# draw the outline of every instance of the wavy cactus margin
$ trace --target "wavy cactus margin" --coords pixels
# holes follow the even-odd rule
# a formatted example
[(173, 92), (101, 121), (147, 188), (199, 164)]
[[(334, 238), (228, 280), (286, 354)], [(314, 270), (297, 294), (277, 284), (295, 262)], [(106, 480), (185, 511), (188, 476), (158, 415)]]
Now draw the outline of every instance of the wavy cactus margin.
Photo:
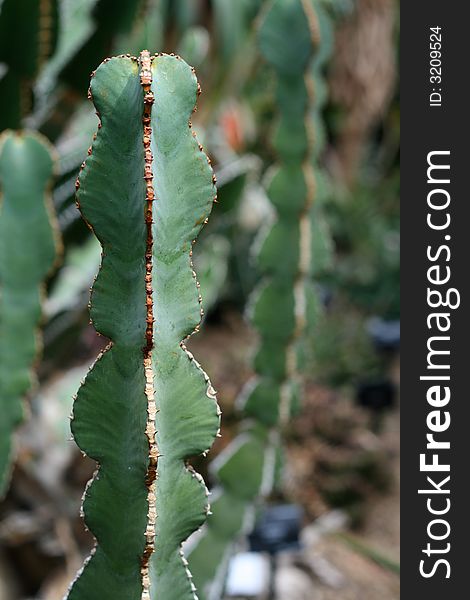
[(191, 129), (190, 119), (199, 89), (194, 70), (176, 55), (151, 55), (145, 50), (138, 59), (126, 55), (105, 60), (91, 77), (90, 94), (101, 122), (77, 183), (77, 201), (83, 216), (103, 246), (101, 269), (94, 284), (91, 299), (91, 318), (96, 330), (112, 341), (91, 369), (78, 392), (73, 408), (72, 431), (79, 448), (100, 464), (85, 492), (82, 511), (87, 525), (96, 538), (95, 548), (68, 592), (68, 600), (147, 600), (152, 599), (179, 600), (198, 598), (181, 547), (182, 542), (205, 521), (209, 508), (204, 480), (186, 464), (188, 458), (208, 450), (219, 430), (220, 413), (210, 380), (185, 347), (185, 341), (199, 326), (203, 309), (191, 260), (193, 243), (209, 215), (215, 196), (215, 180), (208, 160)]
[(24, 418), (24, 397), (33, 388), (35, 381), (34, 366), (41, 349), (41, 338), (39, 328), (44, 282), (56, 263), (60, 247), (58, 230), (52, 208), (50, 189), (55, 160), (54, 152), (45, 138), (36, 133), (6, 131), (0, 137), (0, 381), (0, 497), (5, 493), (10, 476), (13, 454), (12, 436), (15, 428)]
[(271, 138), (279, 162), (273, 167), (267, 187), (267, 194), (276, 212), (275, 222), (258, 245), (257, 266), (264, 278), (252, 298), (251, 321), (259, 334), (260, 340), (254, 363), (256, 374), (243, 391), (239, 401), (248, 420), (245, 429), (224, 451), (213, 464), (214, 475), (220, 486), (214, 493), (212, 513), (189, 555), (189, 560), (201, 598), (213, 600), (220, 598), (223, 591), (226, 566), (235, 541), (249, 527), (258, 499), (269, 495), (276, 481), (281, 460), (280, 441), (281, 432), (300, 403), (305, 335), (314, 325), (317, 309), (312, 277), (316, 269), (318, 240), (314, 239), (315, 229), (313, 207), (318, 188), (314, 168), (316, 153), (314, 123), (316, 94), (313, 78), (312, 58), (320, 43), (319, 21), (312, 0), (273, 0), (267, 4), (259, 22), (258, 40), (261, 53), (275, 72), (277, 81), (276, 100), (279, 115)]

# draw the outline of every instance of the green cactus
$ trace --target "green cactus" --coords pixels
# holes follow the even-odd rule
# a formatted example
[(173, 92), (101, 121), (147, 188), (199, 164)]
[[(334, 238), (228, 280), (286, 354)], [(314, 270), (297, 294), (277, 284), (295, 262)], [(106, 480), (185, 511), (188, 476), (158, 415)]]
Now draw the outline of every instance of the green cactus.
[(229, 445), (212, 465), (213, 474), (219, 485), (215, 491), (209, 519), (189, 554), (190, 565), (201, 598), (219, 599), (223, 590), (224, 571), (235, 541), (252, 521), (258, 499), (270, 493), (277, 479), (280, 462), (280, 438), (283, 428), (299, 405), (302, 387), (301, 375), (303, 350), (306, 333), (313, 326), (317, 310), (312, 278), (322, 257), (315, 254), (327, 252), (326, 235), (323, 242), (317, 241), (313, 206), (318, 190), (314, 168), (316, 153), (314, 143), (316, 139), (312, 124), (316, 95), (312, 75), (311, 58), (320, 41), (319, 22), (311, 0), (274, 0), (268, 4), (261, 18), (258, 36), (260, 51), (277, 75), (276, 103), (279, 115), (273, 133), (273, 145), (279, 160), (273, 169), (267, 187), (268, 196), (277, 213), (275, 221), (258, 245), (257, 266), (264, 277), (251, 302), (251, 322), (259, 333), (260, 341), (254, 360), (256, 375), (242, 392), (239, 404), (250, 419), (244, 432)]
[(0, 138), (0, 392), (0, 497), (5, 492), (10, 474), (12, 458), (12, 433), (24, 416), (23, 399), (34, 384), (33, 366), (41, 347), (41, 340), (38, 329), (40, 319), (43, 283), (55, 263), (60, 244), (56, 230), (49, 193), (54, 164), (53, 154), (47, 140), (34, 133), (5, 131)]
[(200, 297), (191, 263), (192, 245), (210, 212), (215, 195), (214, 177), (209, 162), (194, 136), (189, 122), (199, 87), (193, 70), (178, 56), (142, 54), (139, 59), (123, 56), (105, 60), (92, 76), (90, 92), (102, 123), (79, 178), (77, 199), (83, 215), (103, 246), (102, 264), (91, 295), (91, 319), (97, 331), (112, 340), (106, 351), (99, 357), (80, 388), (73, 409), (72, 432), (80, 448), (99, 463), (99, 469), (85, 493), (83, 511), (87, 525), (96, 537), (96, 547), (69, 591), (68, 600), (131, 600), (150, 599), (181, 600), (194, 598), (194, 588), (180, 544), (204, 522), (208, 511), (207, 492), (201, 477), (185, 464), (188, 457), (207, 451), (218, 431), (220, 414), (209, 379), (185, 347), (185, 340), (197, 329), (201, 318)]
[(7, 128), (19, 128), (23, 117), (30, 111), (32, 104), (32, 88), (34, 80), (40, 68), (55, 50), (58, 34), (58, 0), (4, 0), (0, 4), (0, 63), (4, 63), (6, 71), (0, 78), (0, 96), (3, 100), (0, 115), (0, 131)]

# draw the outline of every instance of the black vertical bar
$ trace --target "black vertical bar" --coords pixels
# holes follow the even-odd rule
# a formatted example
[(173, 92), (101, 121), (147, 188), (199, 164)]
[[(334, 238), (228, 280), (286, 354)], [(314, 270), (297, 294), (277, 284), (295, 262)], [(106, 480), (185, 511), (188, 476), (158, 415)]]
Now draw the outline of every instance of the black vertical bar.
[[(401, 222), (402, 236), (402, 372), (401, 393), (402, 415), (402, 455), (401, 530), (402, 600), (452, 600), (469, 596), (468, 581), (470, 570), (470, 470), (467, 465), (470, 453), (470, 397), (465, 375), (470, 372), (469, 328), (470, 234), (470, 145), (467, 88), (470, 63), (469, 3), (457, 2), (405, 0), (401, 6), (401, 92), (402, 138), (401, 164), (402, 180)], [(450, 303), (455, 305), (460, 294), (459, 308), (440, 306), (432, 308), (428, 302), (428, 288), (446, 294), (450, 289)], [(430, 347), (450, 351), (450, 355), (433, 355), (432, 362), (442, 368), (428, 369), (428, 340), (434, 336), (448, 336), (450, 340), (433, 340)], [(450, 466), (450, 472), (420, 470), (420, 454), (426, 454), (425, 462), (429, 464), (436, 453), (439, 464)], [(433, 162), (450, 165), (450, 170), (431, 170), (431, 179), (441, 181), (428, 183), (428, 153), (448, 150), (450, 154), (433, 155)], [(427, 399), (429, 387), (438, 386), (442, 395), (449, 386), (451, 401), (440, 406), (437, 392), (430, 398), (437, 401), (433, 407)], [(436, 441), (450, 442), (450, 449), (428, 449), (426, 434), (433, 434)], [(440, 58), (431, 53), (439, 36), (431, 37), (431, 28), (440, 28)], [(431, 204), (446, 204), (447, 193), (450, 197), (449, 206), (442, 210), (430, 208), (427, 201), (431, 191)], [(439, 226), (446, 222), (448, 213), (451, 220), (448, 228), (434, 229), (427, 223), (428, 213), (433, 224)], [(433, 313), (446, 314), (438, 320), (442, 328), (451, 323), (448, 332), (438, 331), (437, 318), (429, 317)], [(430, 283), (429, 278), (443, 280), (448, 274), (451, 269), (448, 283)], [(441, 433), (434, 433), (428, 426), (445, 428)], [(420, 377), (450, 377), (449, 381), (442, 379), (420, 379)], [(449, 428), (445, 429), (447, 411), (451, 419)], [(449, 510), (441, 515), (431, 514), (430, 509), (437, 511)], [(434, 294), (430, 301), (439, 305), (438, 295)], [(437, 265), (439, 269), (428, 272), (429, 268)]]

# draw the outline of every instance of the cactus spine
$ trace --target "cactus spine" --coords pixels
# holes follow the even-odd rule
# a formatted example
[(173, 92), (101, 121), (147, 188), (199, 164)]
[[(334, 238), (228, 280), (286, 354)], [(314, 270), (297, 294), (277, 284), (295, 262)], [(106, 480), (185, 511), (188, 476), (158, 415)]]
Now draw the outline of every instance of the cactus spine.
[(209, 214), (215, 195), (214, 177), (207, 158), (191, 131), (190, 119), (199, 89), (194, 71), (179, 57), (142, 52), (139, 59), (123, 56), (105, 60), (92, 76), (90, 93), (101, 120), (97, 135), (78, 180), (77, 200), (84, 217), (98, 237), (103, 248), (102, 265), (92, 290), (91, 317), (96, 330), (112, 340), (106, 350), (97, 360), (79, 390), (73, 409), (72, 431), (80, 448), (99, 463), (99, 469), (85, 492), (83, 508), (86, 523), (97, 539), (96, 547), (69, 591), (68, 600), (127, 600), (148, 599), (183, 600), (197, 597), (180, 544), (204, 522), (208, 511), (207, 492), (201, 477), (186, 466), (186, 459), (209, 449), (219, 428), (219, 411), (211, 382), (185, 347), (184, 341), (197, 329), (201, 318), (200, 297), (191, 263), (192, 245)]
[(220, 597), (223, 590), (224, 570), (235, 540), (246, 528), (258, 499), (269, 494), (274, 486), (279, 459), (279, 443), (282, 430), (299, 404), (302, 383), (300, 375), (305, 334), (315, 318), (316, 305), (312, 279), (314, 259), (311, 252), (315, 245), (312, 228), (314, 198), (316, 194), (316, 180), (314, 172), (314, 135), (312, 120), (315, 92), (312, 76), (311, 59), (320, 37), (318, 20), (311, 0), (275, 0), (268, 3), (261, 19), (258, 36), (261, 53), (275, 72), (277, 81), (276, 98), (278, 117), (273, 133), (273, 145), (279, 161), (273, 168), (267, 187), (268, 196), (276, 212), (276, 219), (259, 245), (257, 264), (263, 279), (252, 300), (251, 320), (261, 339), (253, 364), (257, 375), (247, 385), (240, 399), (245, 415), (252, 420), (246, 423), (245, 429), (214, 462), (214, 474), (220, 486), (215, 492), (211, 516), (190, 554), (190, 562), (201, 597), (212, 600)]
[(12, 458), (12, 433), (24, 416), (23, 399), (35, 383), (33, 368), (41, 349), (41, 338), (39, 328), (44, 280), (53, 268), (60, 245), (50, 197), (50, 187), (54, 164), (54, 156), (46, 139), (36, 133), (5, 131), (0, 138), (0, 375), (0, 495), (5, 492), (10, 474)]

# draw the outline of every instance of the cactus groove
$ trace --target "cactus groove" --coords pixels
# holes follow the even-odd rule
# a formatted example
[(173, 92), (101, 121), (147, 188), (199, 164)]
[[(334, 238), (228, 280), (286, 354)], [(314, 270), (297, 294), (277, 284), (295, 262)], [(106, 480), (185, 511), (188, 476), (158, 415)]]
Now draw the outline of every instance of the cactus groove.
[(102, 264), (92, 291), (90, 311), (94, 328), (111, 342), (92, 367), (79, 391), (73, 408), (72, 431), (79, 447), (100, 465), (85, 493), (83, 507), (85, 522), (96, 538), (95, 548), (69, 591), (68, 600), (181, 600), (197, 598), (180, 544), (203, 523), (209, 510), (203, 479), (186, 464), (188, 458), (208, 450), (218, 432), (220, 413), (210, 380), (185, 347), (185, 340), (198, 329), (202, 313), (199, 291), (191, 261), (193, 243), (210, 212), (216, 194), (211, 164), (192, 133), (190, 119), (199, 89), (194, 71), (178, 56), (156, 55), (143, 51), (138, 59), (126, 55), (105, 60), (91, 77), (90, 93), (100, 119), (97, 135), (77, 181), (77, 201), (84, 217), (102, 244)]

